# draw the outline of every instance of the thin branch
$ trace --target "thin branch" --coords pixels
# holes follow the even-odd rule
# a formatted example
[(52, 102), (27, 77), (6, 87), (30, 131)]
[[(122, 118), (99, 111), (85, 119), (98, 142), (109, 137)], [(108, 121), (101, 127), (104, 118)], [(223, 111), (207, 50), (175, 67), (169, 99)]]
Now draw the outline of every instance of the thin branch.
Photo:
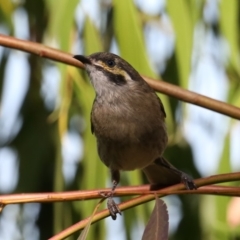
[[(240, 108), (234, 106), (211, 98), (201, 95), (179, 87), (175, 85), (162, 81), (157, 81), (148, 77), (144, 77), (144, 78), (154, 90), (192, 104), (200, 106), (231, 117), (240, 120)], [(16, 49), (23, 51), (56, 61), (60, 62), (81, 68), (84, 68), (83, 64), (75, 59), (73, 59), (71, 54), (58, 50), (53, 48), (47, 47), (41, 44), (23, 40), (18, 39), (8, 36), (0, 34), (0, 45), (11, 48)]]
[[(224, 182), (239, 181), (240, 179), (240, 172), (235, 172), (237, 173), (221, 174), (212, 176), (204, 178), (194, 180), (195, 184), (199, 187), (197, 190), (184, 190), (185, 188), (183, 184), (179, 184), (155, 191), (149, 191), (149, 185), (124, 187), (120, 187), (116, 189), (115, 196), (138, 195), (142, 195), (124, 202), (118, 205), (121, 211), (122, 211), (144, 203), (153, 200), (155, 197), (155, 192), (160, 198), (167, 195), (178, 194), (209, 194), (213, 195), (236, 196), (240, 196), (240, 187), (216, 186), (209, 186), (201, 187), (202, 186), (211, 184), (215, 184)], [(23, 194), (16, 194), (6, 195), (0, 196), (0, 211), (8, 204), (24, 203), (49, 202), (83, 200), (99, 198), (102, 198), (101, 192), (109, 192), (111, 189), (99, 189), (97, 190), (79, 191), (52, 193)], [(84, 228), (88, 222), (90, 218), (86, 218), (61, 232), (51, 238), (50, 240), (56, 240), (65, 238), (75, 232)], [(109, 216), (109, 210), (105, 209), (97, 213), (92, 220), (92, 224), (100, 220)]]
[[(152, 193), (147, 195), (143, 195), (129, 200), (121, 203), (118, 205), (121, 211), (131, 208), (131, 207), (139, 205), (152, 200), (155, 198), (155, 194), (153, 193), (157, 193), (159, 197), (162, 197), (167, 195), (176, 193), (179, 194), (206, 194), (215, 195), (236, 196), (240, 196), (240, 188), (238, 187), (216, 186), (208, 186), (202, 187), (196, 190), (180, 190), (184, 188), (184, 186), (179, 184), (178, 185), (172, 186)], [(85, 227), (88, 222), (90, 217), (87, 218), (73, 225), (66, 229), (49, 239), (50, 240), (56, 240), (63, 239), (69, 236), (75, 232), (81, 230)], [(98, 222), (99, 221), (109, 216), (109, 212), (108, 208), (98, 212), (92, 219), (92, 223)]]
[[(18, 194), (0, 195), (0, 204), (5, 206), (9, 204), (28, 203), (60, 202), (67, 201), (87, 200), (92, 199), (102, 198), (102, 195), (99, 193), (108, 192), (111, 190), (109, 188), (105, 189), (73, 191), (66, 192), (52, 193), (46, 193)], [(184, 190), (184, 184), (178, 184), (173, 186), (158, 190), (159, 191), (150, 191), (149, 185), (136, 186), (122, 187), (118, 187), (115, 191), (115, 196), (140, 195), (146, 195), (155, 192), (159, 194), (184, 194), (201, 193), (199, 188), (197, 191), (190, 191)], [(215, 184), (226, 182), (236, 181), (240, 181), (240, 172), (235, 172), (237, 173), (220, 174), (204, 178), (194, 180), (195, 184), (199, 187), (206, 185)], [(227, 191), (225, 192), (220, 192), (225, 194), (227, 195), (231, 193)], [(211, 193), (208, 187), (207, 194)], [(205, 191), (206, 189), (201, 188), (201, 191)], [(236, 194), (234, 191), (232, 194)], [(213, 193), (216, 194), (216, 191)]]
[(164, 81), (157, 81), (153, 79), (147, 77), (143, 77), (153, 89), (161, 93), (163, 93), (169, 96), (174, 97), (185, 102), (189, 103), (208, 109), (231, 117), (240, 120), (240, 108), (221, 101), (208, 97), (202, 95), (185, 89), (175, 85), (169, 83)]
[(0, 34), (0, 45), (10, 48), (15, 49), (26, 52), (32, 54), (38, 55), (38, 56), (53, 60), (59, 62), (65, 63), (74, 66), (82, 68), (84, 68), (84, 65), (80, 63), (80, 62), (73, 58), (71, 54), (64, 52), (60, 50), (45, 46), (45, 45), (38, 43), (30, 41), (25, 40), (21, 40), (16, 38)]

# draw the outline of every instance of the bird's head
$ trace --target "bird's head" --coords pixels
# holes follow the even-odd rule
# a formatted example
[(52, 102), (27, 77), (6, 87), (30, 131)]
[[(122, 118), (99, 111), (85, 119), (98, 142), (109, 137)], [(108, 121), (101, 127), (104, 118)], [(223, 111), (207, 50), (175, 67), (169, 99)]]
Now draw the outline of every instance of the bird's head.
[(111, 91), (116, 91), (120, 92), (125, 90), (130, 89), (136, 85), (142, 85), (144, 81), (137, 71), (133, 68), (130, 64), (120, 57), (114, 54), (106, 52), (98, 52), (100, 53), (95, 53), (89, 56), (75, 55), (74, 58), (82, 62), (85, 66), (85, 68), (89, 76), (91, 82), (96, 91), (97, 95)]

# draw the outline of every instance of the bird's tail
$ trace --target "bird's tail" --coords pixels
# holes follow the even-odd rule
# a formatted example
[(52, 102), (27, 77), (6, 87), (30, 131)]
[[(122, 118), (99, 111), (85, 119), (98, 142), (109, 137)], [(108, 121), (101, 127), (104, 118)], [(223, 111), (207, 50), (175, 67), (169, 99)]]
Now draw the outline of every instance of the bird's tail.
[(151, 189), (158, 189), (164, 187), (169, 186), (183, 182), (186, 187), (186, 188), (190, 190), (195, 189), (197, 188), (193, 181), (193, 179), (185, 173), (179, 170), (172, 165), (163, 157), (159, 157), (151, 164), (143, 169), (142, 169), (151, 185)]

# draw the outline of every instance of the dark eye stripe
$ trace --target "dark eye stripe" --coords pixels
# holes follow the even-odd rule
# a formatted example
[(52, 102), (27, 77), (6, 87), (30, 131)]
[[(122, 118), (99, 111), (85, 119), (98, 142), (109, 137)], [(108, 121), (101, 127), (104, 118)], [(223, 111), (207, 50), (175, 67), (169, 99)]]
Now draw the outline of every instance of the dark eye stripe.
[(113, 82), (117, 85), (121, 86), (126, 84), (127, 82), (124, 76), (118, 74), (114, 74), (110, 72), (106, 72), (106, 74), (107, 74), (110, 81)]
[(127, 81), (124, 76), (123, 76), (119, 74), (115, 74), (106, 70), (99, 66), (95, 66), (95, 67), (108, 77), (109, 81), (110, 81), (116, 84), (117, 85), (121, 86), (127, 83)]

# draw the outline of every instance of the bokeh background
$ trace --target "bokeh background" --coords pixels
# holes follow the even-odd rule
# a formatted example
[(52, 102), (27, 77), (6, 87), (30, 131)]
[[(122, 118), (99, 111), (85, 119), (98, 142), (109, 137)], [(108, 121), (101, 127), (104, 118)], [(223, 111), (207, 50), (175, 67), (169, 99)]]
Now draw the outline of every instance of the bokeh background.
[[(240, 41), (239, 37), (240, 23), (240, 2), (236, 0), (134, 0), (70, 0), (55, 1), (51, 0), (0, 0), (0, 33), (44, 44), (74, 54), (89, 54), (99, 51), (109, 51), (120, 55), (129, 62), (142, 74), (157, 79), (161, 76), (166, 81), (205, 95), (240, 107)], [(96, 144), (90, 130), (90, 112), (94, 96), (94, 92), (82, 70), (22, 52), (0, 47), (0, 194), (62, 191), (82, 189), (93, 189), (111, 186), (108, 170), (100, 161), (96, 151)], [(169, 144), (165, 155), (173, 164), (196, 178), (213, 174), (240, 171), (240, 125), (238, 121), (202, 108), (183, 103), (164, 95), (160, 95), (166, 109)], [(240, 239), (240, 201), (236, 198), (209, 196), (171, 196), (163, 199), (167, 204), (170, 217), (170, 239), (183, 240), (218, 239)], [(27, 204), (7, 206), (0, 215), (0, 240), (29, 239), (33, 240), (46, 239), (65, 228), (90, 215), (97, 201), (79, 201), (70, 203), (40, 204)], [(93, 225), (88, 239), (141, 239), (144, 228), (153, 207), (153, 202), (127, 211), (115, 221), (107, 219)], [(139, 170), (122, 174), (121, 185), (130, 185), (147, 183)], [(76, 239), (78, 234), (67, 239)]]

